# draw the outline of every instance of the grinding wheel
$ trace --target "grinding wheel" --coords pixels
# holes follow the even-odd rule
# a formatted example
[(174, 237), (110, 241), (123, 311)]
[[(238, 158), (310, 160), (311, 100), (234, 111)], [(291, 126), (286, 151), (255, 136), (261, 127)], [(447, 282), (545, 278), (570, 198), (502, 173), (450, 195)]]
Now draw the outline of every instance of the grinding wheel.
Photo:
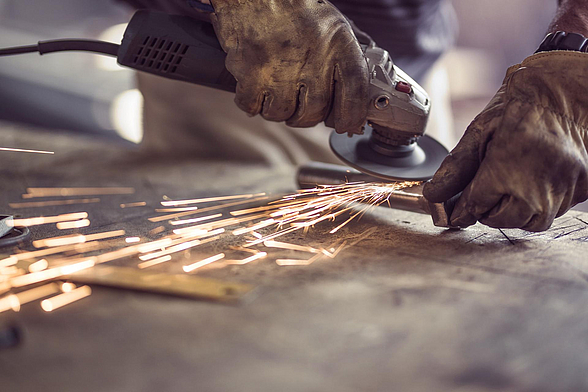
[(401, 157), (393, 157), (376, 152), (370, 145), (370, 140), (373, 129), (367, 125), (364, 134), (351, 137), (338, 134), (333, 131), (330, 137), (330, 146), (334, 153), (346, 164), (366, 174), (388, 181), (425, 181), (431, 179), (448, 153), (447, 149), (434, 139), (423, 135), (418, 141), (414, 151)]

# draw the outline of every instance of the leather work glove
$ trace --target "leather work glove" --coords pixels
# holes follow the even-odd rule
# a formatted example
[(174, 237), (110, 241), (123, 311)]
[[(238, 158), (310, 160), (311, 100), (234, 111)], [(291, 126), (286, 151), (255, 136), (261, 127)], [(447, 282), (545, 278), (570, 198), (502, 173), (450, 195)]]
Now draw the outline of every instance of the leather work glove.
[(588, 198), (588, 53), (558, 51), (537, 54), (510, 68), (499, 91), (482, 113), (471, 123), (458, 145), (445, 160), (434, 177), (424, 188), (424, 195), (430, 202), (442, 202), (463, 191), (451, 216), (451, 225), (466, 227), (478, 221), (494, 228), (519, 228), (530, 231), (547, 231), (555, 218), (561, 216), (572, 207)]
[(348, 21), (328, 0), (212, 0), (215, 13), (210, 17), (222, 47), (227, 52), (226, 67), (238, 81), (235, 103), (252, 117), (258, 114), (271, 121), (286, 121), (287, 125), (295, 127), (309, 127), (325, 121), (340, 133), (361, 133), (366, 120), (369, 78), (367, 61)]

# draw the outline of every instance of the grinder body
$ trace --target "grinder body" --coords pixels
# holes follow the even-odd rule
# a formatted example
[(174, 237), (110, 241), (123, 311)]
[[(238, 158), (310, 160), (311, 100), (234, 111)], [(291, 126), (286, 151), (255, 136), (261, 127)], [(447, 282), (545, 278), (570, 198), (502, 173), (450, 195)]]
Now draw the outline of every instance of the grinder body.
[[(366, 36), (360, 35), (359, 39), (368, 63), (370, 79), (369, 84), (367, 125), (363, 135), (339, 135), (334, 132), (331, 136), (331, 148), (343, 162), (361, 171), (386, 180), (425, 180), (431, 178), (448, 151), (438, 143), (424, 135), (431, 104), (427, 93), (404, 72), (393, 64), (388, 52), (378, 47)], [(168, 78), (234, 92), (238, 83), (225, 67), (226, 54), (222, 49), (211, 25), (186, 16), (175, 15), (143, 10), (139, 10), (129, 23), (118, 53), (118, 64), (141, 71)]]

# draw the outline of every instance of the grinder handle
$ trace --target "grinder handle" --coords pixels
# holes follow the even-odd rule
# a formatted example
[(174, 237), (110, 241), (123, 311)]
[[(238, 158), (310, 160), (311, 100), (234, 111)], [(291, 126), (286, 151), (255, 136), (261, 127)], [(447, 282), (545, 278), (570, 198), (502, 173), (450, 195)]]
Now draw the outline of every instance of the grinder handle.
[(139, 10), (134, 15), (128, 25), (118, 53), (118, 64), (159, 76), (214, 88), (235, 93), (237, 81), (225, 67), (226, 54), (223, 50), (216, 36), (211, 24), (191, 18), (187, 16), (175, 15), (145, 10)]

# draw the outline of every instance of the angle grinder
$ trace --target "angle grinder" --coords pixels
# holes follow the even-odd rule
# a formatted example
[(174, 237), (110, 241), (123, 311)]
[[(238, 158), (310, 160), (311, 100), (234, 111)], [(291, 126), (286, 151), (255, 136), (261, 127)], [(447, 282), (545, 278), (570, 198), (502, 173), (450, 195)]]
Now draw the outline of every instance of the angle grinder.
[[(441, 144), (424, 134), (430, 109), (430, 100), (425, 90), (393, 63), (387, 51), (377, 47), (373, 42), (362, 42), (359, 36), (370, 69), (370, 81), (367, 123), (362, 135), (340, 135), (333, 131), (330, 138), (330, 145), (335, 154), (346, 164), (362, 172), (386, 181), (423, 181), (431, 178), (448, 152)], [(117, 57), (120, 65), (163, 77), (234, 92), (237, 82), (224, 66), (226, 56), (210, 24), (189, 17), (139, 9), (128, 24), (121, 45), (101, 41), (72, 39), (44, 41), (28, 46), (0, 49), (0, 56), (37, 52), (41, 54), (65, 51), (85, 51)]]

